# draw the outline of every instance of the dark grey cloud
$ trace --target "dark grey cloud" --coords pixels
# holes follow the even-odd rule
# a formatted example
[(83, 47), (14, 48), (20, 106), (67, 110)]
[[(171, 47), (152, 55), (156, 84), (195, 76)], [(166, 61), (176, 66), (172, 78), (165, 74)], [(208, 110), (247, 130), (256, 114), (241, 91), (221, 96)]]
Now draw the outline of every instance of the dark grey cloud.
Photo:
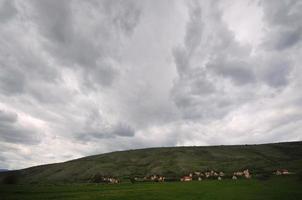
[(91, 131), (85, 130), (87, 131), (83, 132), (74, 133), (74, 140), (83, 143), (84, 141), (84, 143), (92, 141), (98, 141), (104, 139), (111, 139), (115, 137), (107, 132), (102, 132), (99, 130)]
[(184, 47), (178, 47), (173, 50), (174, 59), (176, 64), (177, 69), (180, 76), (190, 67), (190, 65), (189, 61), (192, 55), (196, 50), (200, 44), (201, 42), (203, 31), (202, 10), (200, 6), (197, 2), (194, 2), (191, 6), (190, 4), (189, 21), (186, 27), (186, 34), (184, 40)]
[(7, 94), (7, 95), (16, 94), (22, 93), (24, 91), (25, 77), (22, 71), (19, 69), (15, 67), (6, 65), (5, 60), (1, 60), (0, 77), (0, 88), (1, 92)]
[(260, 1), (263, 5), (265, 18), (266, 22), (269, 24), (268, 33), (269, 31), (268, 37), (265, 38), (264, 43), (265, 46), (270, 49), (280, 50), (284, 50), (294, 46), (301, 42), (302, 28), (302, 16), (301, 12), (302, 6), (301, 2), (297, 0), (281, 1), (274, 1), (268, 0), (270, 1)]
[[(19, 50), (21, 51), (14, 52), (9, 50), (13, 47), (14, 41), (9, 45), (11, 45), (6, 51), (13, 54), (6, 56), (0, 56), (0, 90), (3, 94), (11, 96), (17, 95), (20, 96), (24, 95), (28, 95), (41, 102), (55, 102), (63, 100), (61, 95), (58, 95), (61, 89), (57, 85), (61, 82), (59, 74), (55, 68), (51, 68), (45, 63), (41, 62), (39, 58), (35, 55)], [(65, 100), (68, 94), (65, 91)], [(47, 90), (49, 92), (44, 92)], [(4, 49), (4, 47), (0, 51)]]
[[(81, 35), (81, 32), (76, 31), (78, 28), (73, 15), (71, 1), (48, 1), (44, 2), (38, 1), (34, 1), (34, 7), (36, 12), (35, 18), (37, 22), (39, 30), (45, 37), (48, 41), (45, 45), (50, 53), (60, 60), (62, 64), (72, 67), (76, 67), (78, 65), (83, 68), (85, 77), (89, 80), (90, 74), (94, 75), (94, 68), (96, 68), (96, 62), (97, 58), (101, 56), (102, 49), (97, 49), (94, 40), (90, 40), (91, 35)], [(104, 73), (104, 75), (99, 77), (98, 79), (107, 78), (108, 74)], [(110, 72), (108, 76), (111, 77)], [(109, 73), (111, 70), (107, 70)], [(86, 73), (86, 68), (88, 69)], [(105, 73), (106, 71), (104, 68)]]
[(226, 77), (229, 77), (235, 84), (242, 85), (255, 82), (256, 79), (253, 71), (253, 66), (252, 66), (248, 63), (242, 60), (225, 60), (218, 59), (214, 60), (208, 64), (207, 65), (208, 70), (212, 70), (219, 75)]
[(128, 124), (123, 122), (111, 123), (107, 121), (105, 117), (101, 115), (100, 111), (96, 109), (92, 109), (88, 114), (88, 115), (85, 119), (85, 123), (82, 129), (84, 130), (80, 132), (76, 131), (74, 137), (75, 140), (82, 142), (94, 141), (100, 139), (112, 139), (118, 137), (131, 137), (135, 136), (135, 131), (133, 127)]
[[(178, 47), (172, 51), (178, 75), (171, 92), (172, 98), (185, 119), (204, 120), (222, 119), (239, 107), (248, 104), (256, 98), (258, 94), (258, 89), (265, 86), (269, 86), (272, 92), (275, 90), (283, 89), (290, 85), (290, 78), (293, 68), (293, 64), (290, 60), (289, 55), (282, 51), (286, 48), (294, 47), (298, 41), (300, 36), (300, 19), (297, 10), (298, 5), (296, 1), (290, 1), (284, 5), (280, 1), (275, 6), (273, 2), (262, 2), (265, 11), (264, 18), (265, 22), (269, 24), (267, 34), (263, 39), (261, 47), (266, 46), (259, 55), (252, 55), (251, 46), (242, 44), (236, 40), (235, 35), (227, 26), (225, 22), (222, 18), (222, 14), (217, 3), (209, 3), (203, 2), (195, 4), (193, 7), (189, 7), (189, 20), (187, 24), (183, 47)], [(266, 47), (273, 47), (270, 45), (275, 45), (273, 50)], [(280, 37), (275, 37), (275, 34), (280, 35)], [(295, 21), (293, 24), (289, 18)]]
[(241, 97), (234, 98), (224, 93), (224, 91), (211, 81), (204, 70), (196, 69), (189, 72), (191, 73), (186, 75), (187, 77), (180, 80), (175, 84), (171, 93), (171, 94), (176, 105), (180, 110), (184, 119), (194, 121), (221, 118), (231, 110), (235, 104), (239, 104), (242, 100)]
[(25, 27), (22, 23), (20, 24), (12, 22), (3, 25), (0, 33), (1, 37), (0, 42), (0, 90), (2, 94), (11, 96), (16, 95), (20, 96), (30, 94), (30, 90), (38, 83), (38, 85), (46, 83), (56, 84), (60, 77), (56, 67), (50, 65), (49, 60), (44, 60), (43, 51), (33, 44), (31, 40), (36, 37), (31, 35), (31, 27)]
[(178, 69), (179, 76), (182, 76), (186, 69), (189, 65), (189, 59), (188, 54), (186, 50), (182, 48), (175, 48), (173, 51), (174, 60), (176, 65), (177, 71)]
[(1, 169), (7, 169), (8, 168), (8, 164), (7, 161), (6, 156), (0, 154), (0, 165)]
[[(68, 1), (32, 1), (33, 5), (27, 10), (24, 11), (28, 20), (34, 19), (37, 25), (38, 30), (47, 41), (41, 43), (46, 49), (30, 49), (19, 40), (9, 38), (12, 34), (9, 29), (1, 32), (3, 41), (0, 60), (1, 68), (0, 91), (8, 95), (29, 95), (41, 103), (57, 103), (70, 101), (71, 93), (61, 87), (62, 81), (61, 69), (66, 67), (78, 72), (79, 80), (84, 82), (80, 85), (88, 92), (92, 89), (98, 89), (99, 86), (110, 86), (119, 74), (117, 67), (117, 61), (114, 59), (116, 47), (111, 48), (109, 44), (112, 40), (117, 41), (115, 37), (120, 35), (119, 31), (124, 30), (124, 34), (130, 37), (135, 27), (139, 21), (140, 11), (138, 7), (132, 2), (112, 2), (110, 1), (102, 3), (95, 1), (87, 2), (77, 5), (86, 9), (95, 8), (98, 16), (86, 16), (91, 22), (96, 23), (89, 29), (85, 30), (81, 28), (82, 24), (79, 22), (81, 14), (76, 7), (76, 2)], [(54, 55), (54, 59), (59, 59), (59, 66), (52, 66), (54, 62), (45, 61), (41, 57), (41, 53), (46, 54), (45, 50)], [(13, 5), (14, 1), (5, 1), (2, 5)], [(32, 6), (33, 12), (26, 13), (30, 11)], [(36, 36), (29, 36), (30, 39)], [(90, 39), (95, 36), (94, 40)], [(25, 14), (21, 12), (20, 15)]]
[(40, 140), (39, 136), (35, 131), (34, 129), (29, 129), (18, 124), (18, 117), (16, 113), (13, 113), (0, 110), (0, 137), (1, 141), (4, 141), (10, 143), (31, 144), (36, 144), (40, 142)]
[(292, 67), (290, 62), (278, 58), (275, 59), (270, 61), (267, 65), (268, 66), (263, 73), (263, 80), (270, 86), (276, 88), (287, 86), (289, 83), (289, 77), (293, 67)]
[(185, 79), (191, 80), (190, 89), (192, 95), (197, 95), (201, 96), (205, 95), (209, 95), (215, 92), (216, 90), (216, 89), (215, 85), (208, 80), (202, 73), (204, 73), (204, 71), (196, 71), (195, 73)]
[(134, 29), (137, 25), (138, 24), (141, 13), (141, 11), (133, 1), (129, 1), (127, 2), (120, 0), (115, 0), (115, 2), (108, 0), (107, 0), (104, 6), (107, 12), (111, 14), (109, 15), (112, 16), (112, 20), (113, 24), (123, 31), (126, 35), (130, 35), (133, 33)]
[(98, 85), (106, 86), (110, 86), (118, 75), (118, 71), (115, 68), (115, 63), (110, 60), (106, 59), (99, 62), (98, 63), (94, 68), (90, 68), (83, 70), (83, 76), (85, 80), (85, 83), (89, 89), (89, 87), (97, 88)]
[(68, 44), (72, 35), (73, 31), (73, 24), (71, 14), (71, 1), (65, 0), (62, 1), (56, 0), (52, 1), (47, 1), (43, 2), (39, 1), (33, 1), (33, 2), (37, 9), (35, 10), (38, 12), (36, 17), (41, 31), (45, 36), (54, 42), (58, 44)]
[[(256, 79), (251, 65), (244, 61), (246, 49), (236, 42), (234, 37), (223, 22), (221, 16), (218, 12), (217, 4), (213, 3), (205, 4), (203, 8), (207, 8), (202, 15), (202, 6), (198, 3), (189, 8), (189, 21), (186, 27), (186, 33), (184, 41), (184, 47), (179, 47), (173, 50), (173, 54), (175, 63), (179, 77), (174, 83), (171, 94), (176, 106), (181, 110), (183, 118), (192, 120), (220, 118), (226, 115), (236, 104), (237, 106), (247, 100), (245, 94), (235, 94), (226, 87), (221, 85), (224, 79), (231, 80), (236, 86), (243, 86), (249, 83), (254, 83)], [(228, 57), (234, 57), (232, 60)], [(212, 23), (215, 24), (212, 28)], [(210, 9), (213, 13), (209, 12)]]
[(5, 23), (6, 22), (17, 14), (17, 10), (14, 3), (14, 0), (3, 0), (5, 1), (0, 1), (0, 21), (1, 23)]
[[(118, 53), (118, 46), (110, 44), (118, 42), (121, 33), (130, 37), (139, 21), (140, 13), (140, 9), (131, 1), (103, 1), (105, 2), (91, 1), (82, 2), (78, 1), (46, 1), (48, 2), (35, 1), (36, 14), (35, 16), (39, 29), (48, 41), (45, 45), (50, 53), (54, 55), (63, 64), (71, 68), (77, 68), (81, 71), (84, 84), (95, 89), (99, 86), (110, 86), (116, 78), (118, 73), (114, 65), (114, 61)], [(91, 23), (83, 29), (83, 25), (80, 21), (84, 19)], [(89, 15), (88, 11), (94, 7), (95, 11)], [(83, 18), (79, 17), (81, 14)], [(87, 12), (82, 12), (87, 10)]]
[(3, 112), (5, 111), (0, 110), (0, 121), (3, 123), (15, 123), (17, 120), (17, 114), (13, 113)]
[(118, 123), (114, 128), (112, 131), (113, 134), (116, 135), (124, 137), (133, 137), (135, 134), (135, 130), (130, 126), (124, 123)]
[(194, 52), (200, 43), (202, 38), (203, 25), (203, 21), (201, 20), (202, 16), (202, 11), (201, 6), (199, 6), (197, 2), (195, 2), (191, 5), (190, 6), (191, 11), (190, 14), (190, 19), (187, 25), (187, 31), (184, 40), (185, 46), (187, 50), (188, 55), (190, 56), (192, 52)]
[(125, 123), (119, 123), (117, 124), (109, 126), (111, 127), (88, 128), (86, 129), (82, 132), (78, 132), (74, 133), (74, 138), (76, 141), (83, 142), (88, 142), (100, 140), (104, 140), (113, 139), (117, 137), (134, 137), (135, 135), (135, 130), (129, 125)]
[(294, 30), (292, 31), (287, 31), (281, 32), (276, 36), (275, 41), (271, 41), (276, 49), (281, 50), (285, 49), (294, 45), (300, 41), (302, 32), (301, 30)]
[(5, 162), (6, 161), (6, 157), (1, 155), (0, 156), (0, 162), (1, 164)]

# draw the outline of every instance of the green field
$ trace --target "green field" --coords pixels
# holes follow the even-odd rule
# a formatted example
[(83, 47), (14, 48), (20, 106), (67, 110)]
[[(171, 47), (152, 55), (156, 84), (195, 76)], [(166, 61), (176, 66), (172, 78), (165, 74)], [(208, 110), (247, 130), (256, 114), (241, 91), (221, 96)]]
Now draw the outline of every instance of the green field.
[(247, 199), (256, 200), (260, 199), (267, 200), (271, 199), (278, 200), (295, 200), (302, 199), (302, 181), (294, 175), (286, 176), (273, 177), (268, 180), (263, 181), (255, 179), (247, 180), (224, 180), (220, 181), (214, 180), (196, 181), (190, 182), (152, 183), (136, 183), (138, 184), (125, 183), (113, 185), (99, 184), (73, 184), (51, 185), (0, 185), (0, 200), (36, 200), (56, 199), (73, 200), (77, 199), (84, 200), (111, 200), (115, 199), (130, 200), (175, 200), (180, 199), (187, 200), (216, 199), (249, 200)]

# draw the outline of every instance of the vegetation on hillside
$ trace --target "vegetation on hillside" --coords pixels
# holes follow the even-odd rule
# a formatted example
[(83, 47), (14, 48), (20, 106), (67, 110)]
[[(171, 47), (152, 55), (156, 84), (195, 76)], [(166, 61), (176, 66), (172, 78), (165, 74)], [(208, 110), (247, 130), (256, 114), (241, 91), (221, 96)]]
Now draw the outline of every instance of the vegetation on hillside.
[[(211, 170), (222, 171), (229, 175), (238, 170), (249, 169), (252, 174), (257, 174), (259, 179), (267, 179), (263, 174), (270, 174), (277, 169), (285, 168), (292, 172), (296, 172), (301, 171), (302, 163), (302, 142), (292, 142), (288, 143), (283, 143), (256, 145), (217, 146), (199, 147), (181, 147), (153, 148), (115, 152), (87, 157), (62, 163), (32, 167), (27, 169), (19, 170), (17, 180), (21, 183), (86, 183), (91, 181), (98, 174), (106, 176), (116, 177), (122, 180), (128, 180), (132, 177), (141, 177), (153, 175), (153, 174), (164, 175), (168, 177), (175, 177), (182, 176), (193, 171), (202, 171)], [(0, 174), (0, 179), (4, 179), (9, 174), (4, 172)]]

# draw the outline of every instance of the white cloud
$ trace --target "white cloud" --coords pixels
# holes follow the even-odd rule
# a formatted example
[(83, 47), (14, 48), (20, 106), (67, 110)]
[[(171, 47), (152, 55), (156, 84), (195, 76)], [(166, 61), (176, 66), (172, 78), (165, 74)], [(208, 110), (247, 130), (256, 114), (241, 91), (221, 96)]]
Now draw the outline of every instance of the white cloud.
[(156, 146), (227, 144), (255, 143), (300, 140), (302, 95), (300, 91), (302, 85), (301, 72), (301, 1), (219, 1), (215, 2), (206, 0), (194, 1), (140, 1), (136, 0), (126, 1), (117, 0), (91, 1), (5, 1), (1, 0), (0, 5), (0, 141), (0, 168), (20, 168), (38, 164), (62, 161), (87, 155), (119, 150)]

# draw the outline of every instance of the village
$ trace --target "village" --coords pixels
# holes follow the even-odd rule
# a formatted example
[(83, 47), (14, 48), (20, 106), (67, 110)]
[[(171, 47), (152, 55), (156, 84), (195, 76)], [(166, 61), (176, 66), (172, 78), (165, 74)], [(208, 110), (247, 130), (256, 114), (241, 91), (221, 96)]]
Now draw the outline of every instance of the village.
[[(201, 172), (202, 171), (196, 171), (189, 173), (186, 175), (179, 177), (168, 177), (161, 175), (156, 175), (156, 174), (143, 177), (134, 177), (130, 178), (130, 182), (132, 183), (141, 182), (170, 182), (174, 181), (174, 182), (178, 181), (182, 182), (199, 181), (208, 180), (206, 179), (212, 180), (216, 180), (221, 181), (224, 179), (230, 179), (234, 180), (241, 179), (251, 179), (252, 175), (249, 169), (247, 169), (240, 171), (236, 171), (230, 174), (227, 174), (222, 171), (215, 171), (213, 170)], [(92, 182), (99, 183), (103, 183), (114, 184), (121, 183), (121, 180), (119, 178), (107, 176), (95, 175), (92, 180)], [(278, 169), (273, 172), (272, 175), (280, 176), (281, 175), (286, 175), (293, 174), (290, 172), (286, 169)]]

